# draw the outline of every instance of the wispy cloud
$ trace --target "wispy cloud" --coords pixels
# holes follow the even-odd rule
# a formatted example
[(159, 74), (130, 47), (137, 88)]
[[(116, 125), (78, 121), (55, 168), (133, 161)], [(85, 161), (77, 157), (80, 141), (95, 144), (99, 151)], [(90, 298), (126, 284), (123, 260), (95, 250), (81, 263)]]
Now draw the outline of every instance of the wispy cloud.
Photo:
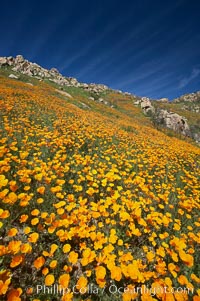
[(198, 77), (200, 73), (200, 69), (198, 68), (193, 68), (192, 72), (191, 73), (191, 74), (186, 77), (182, 78), (179, 83), (179, 87), (180, 89), (185, 87), (186, 86), (193, 80)]

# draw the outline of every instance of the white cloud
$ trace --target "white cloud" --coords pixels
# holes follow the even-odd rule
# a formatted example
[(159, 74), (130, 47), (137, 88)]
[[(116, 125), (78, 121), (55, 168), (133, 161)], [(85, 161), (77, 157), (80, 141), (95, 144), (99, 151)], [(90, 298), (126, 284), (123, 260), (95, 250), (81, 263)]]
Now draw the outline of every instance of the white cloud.
[(184, 78), (180, 80), (179, 84), (179, 88), (182, 88), (186, 86), (193, 80), (198, 77), (200, 73), (200, 69), (196, 68), (194, 68), (189, 76), (185, 77)]

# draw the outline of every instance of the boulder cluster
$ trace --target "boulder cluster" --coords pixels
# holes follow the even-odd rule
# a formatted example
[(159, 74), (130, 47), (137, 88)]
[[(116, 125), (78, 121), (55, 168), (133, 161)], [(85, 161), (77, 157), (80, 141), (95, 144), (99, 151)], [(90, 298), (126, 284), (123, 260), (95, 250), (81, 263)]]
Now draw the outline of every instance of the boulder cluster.
[[(104, 92), (104, 91), (109, 89), (106, 85), (100, 84), (94, 84), (80, 83), (76, 78), (63, 76), (56, 68), (52, 68), (48, 70), (35, 63), (30, 62), (27, 60), (21, 55), (17, 55), (16, 58), (12, 57), (13, 56), (7, 57), (0, 57), (0, 67), (5, 66), (10, 66), (12, 70), (12, 71), (21, 73), (38, 79), (41, 80), (47, 79), (59, 85), (60, 86), (67, 86), (80, 87), (91, 92), (98, 94)], [(16, 75), (11, 74), (10, 77), (15, 78)]]
[(168, 112), (167, 110), (162, 109), (157, 112), (156, 119), (157, 123), (158, 123), (163, 126), (173, 130), (178, 133), (180, 133), (186, 136), (190, 136), (190, 129), (186, 118), (176, 113), (172, 112)]
[(168, 103), (169, 101), (169, 99), (167, 98), (161, 98), (156, 100), (159, 102), (164, 103)]
[(173, 100), (175, 103), (184, 102), (199, 102), (200, 100), (200, 91), (196, 91), (198, 92), (186, 94), (181, 96), (180, 97)]
[(145, 115), (150, 114), (148, 113), (153, 114), (155, 113), (155, 109), (152, 104), (149, 98), (147, 97), (143, 97), (141, 98), (140, 98), (135, 101), (134, 100), (134, 105), (138, 106), (139, 105), (143, 111)]
[[(164, 109), (156, 109), (153, 105), (149, 98), (145, 97), (141, 97), (143, 98), (138, 98), (135, 102), (134, 100), (134, 105), (139, 106), (140, 106), (142, 110), (145, 115), (150, 115), (153, 119), (156, 124), (173, 130), (176, 132), (186, 136), (191, 136), (190, 128), (189, 126), (186, 118), (176, 113), (170, 112)], [(168, 101), (167, 97), (163, 99), (157, 101), (165, 102), (169, 102)]]

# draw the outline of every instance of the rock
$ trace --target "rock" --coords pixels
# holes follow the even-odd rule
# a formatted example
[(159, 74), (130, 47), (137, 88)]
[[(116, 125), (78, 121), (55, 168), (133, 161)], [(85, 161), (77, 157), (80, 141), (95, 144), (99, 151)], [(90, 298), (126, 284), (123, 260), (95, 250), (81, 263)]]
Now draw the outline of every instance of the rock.
[(5, 57), (1, 57), (0, 60), (0, 66), (8, 65), (7, 64), (7, 58)]
[(19, 64), (20, 63), (24, 62), (24, 59), (22, 55), (17, 55), (15, 61), (15, 63)]
[(95, 93), (97, 96), (99, 93), (99, 92), (97, 88), (93, 87), (92, 89), (91, 87), (91, 91)]
[[(32, 71), (28, 69), (26, 72), (26, 75), (31, 76), (31, 77), (34, 76), (33, 72)], [(42, 79), (39, 77), (35, 77), (40, 80)]]
[(94, 97), (90, 97), (87, 99), (94, 101), (95, 100)]
[(152, 112), (150, 113), (155, 113), (155, 110), (150, 101), (149, 98), (145, 97), (142, 98), (141, 107), (142, 109), (145, 114), (149, 113)]
[(102, 102), (103, 104), (104, 100), (103, 98), (99, 98), (98, 100), (101, 104)]
[(97, 94), (101, 93), (109, 89), (106, 85), (101, 84), (97, 84), (91, 83), (93, 84), (80, 84), (80, 88), (81, 86), (84, 90), (85, 88), (86, 90), (94, 93)]
[(71, 97), (73, 96), (68, 93), (67, 92), (56, 89), (55, 90), (55, 91), (63, 95), (64, 96), (65, 96), (69, 98), (73, 98)]
[(85, 83), (81, 85), (83, 86), (81, 87), (88, 89), (89, 87), (89, 85)]
[(196, 143), (199, 144), (200, 144), (200, 134), (198, 133), (194, 133), (192, 136)]
[(18, 79), (19, 78), (15, 75), (13, 74), (11, 74), (7, 77), (14, 79)]
[(154, 114), (155, 113), (155, 109), (152, 105), (150, 99), (147, 97), (143, 97), (139, 99), (138, 98), (135, 102), (134, 100), (134, 105), (137, 105), (138, 106), (139, 104), (142, 109), (144, 113), (144, 114), (148, 114), (150, 113)]
[(169, 99), (167, 98), (163, 98), (156, 100), (163, 103), (168, 103), (169, 101)]
[(15, 59), (11, 56), (7, 57), (0, 57), (0, 67), (3, 66), (7, 66), (5, 65), (11, 66), (13, 64), (14, 60)]
[(59, 71), (55, 68), (51, 68), (49, 72), (53, 74), (59, 74)]
[(133, 102), (135, 106), (136, 104), (136, 106), (140, 105), (141, 101), (139, 100), (137, 100)]
[(76, 86), (78, 83), (77, 79), (72, 77), (68, 77), (67, 79), (71, 85)]
[(79, 103), (81, 104), (83, 108), (88, 109), (90, 109), (90, 107), (86, 104), (82, 102)]
[(163, 109), (157, 112), (157, 114), (156, 119), (159, 124), (164, 126), (177, 132), (181, 133), (186, 136), (190, 136), (191, 135), (189, 126), (186, 118), (179, 115), (177, 113), (169, 112), (166, 110)]

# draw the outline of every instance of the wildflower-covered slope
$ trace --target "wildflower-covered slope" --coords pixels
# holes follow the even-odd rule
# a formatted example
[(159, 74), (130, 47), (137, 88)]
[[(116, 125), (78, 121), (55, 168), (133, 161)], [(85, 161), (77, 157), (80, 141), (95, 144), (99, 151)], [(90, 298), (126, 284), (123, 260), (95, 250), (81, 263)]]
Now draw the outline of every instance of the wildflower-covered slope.
[[(74, 94), (70, 99), (56, 92), (54, 87), (44, 83), (31, 86), (21, 82), (0, 77), (0, 200), (1, 204), (0, 215), (0, 260), (1, 264), (0, 279), (0, 292), (1, 300), (64, 300), (169, 300), (200, 300), (199, 283), (200, 263), (199, 170), (199, 148), (173, 137), (169, 137), (153, 128), (150, 120), (142, 115), (139, 109), (131, 105), (127, 99), (110, 94), (111, 101), (116, 105), (112, 108), (90, 100), (82, 95)], [(46, 289), (58, 284), (65, 292), (64, 296)], [(174, 288), (183, 288), (178, 291)]]

